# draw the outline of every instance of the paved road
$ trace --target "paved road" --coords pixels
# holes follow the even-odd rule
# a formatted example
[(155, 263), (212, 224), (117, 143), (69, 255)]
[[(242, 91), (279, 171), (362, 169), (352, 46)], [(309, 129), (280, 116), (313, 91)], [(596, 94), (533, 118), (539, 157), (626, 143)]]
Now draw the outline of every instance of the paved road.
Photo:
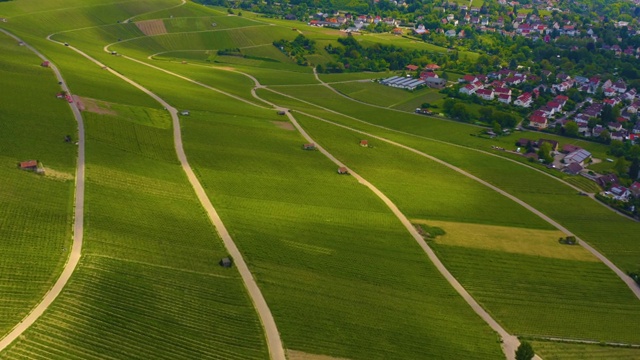
[[(78, 124), (78, 154), (75, 181), (75, 201), (73, 231), (73, 242), (71, 252), (62, 272), (59, 278), (53, 286), (45, 295), (38, 305), (17, 325), (4, 337), (0, 341), (0, 352), (4, 349), (22, 334), (42, 315), (58, 296), (66, 285), (77, 266), (80, 259), (83, 241), (83, 223), (85, 174), (85, 137), (83, 119), (81, 114), (75, 103), (70, 103), (71, 110)], [(56, 66), (50, 62), (50, 67), (54, 72), (63, 90), (70, 94), (70, 91), (60, 72)], [(48, 61), (44, 55), (31, 46), (25, 43), (25, 46), (33, 52), (44, 61)], [(0, 31), (12, 37), (17, 41), (23, 41), (2, 28)]]
[(205, 191), (189, 164), (183, 148), (178, 110), (154, 93), (137, 83), (112, 69), (73, 46), (67, 46), (94, 63), (101, 68), (105, 68), (114, 75), (150, 96), (168, 110), (172, 118), (174, 134), (174, 144), (177, 155), (183, 169), (201, 204), (206, 211), (211, 221), (217, 230), (224, 244), (235, 264), (247, 289), (264, 327), (269, 351), (272, 360), (285, 360), (285, 353), (278, 330), (271, 312), (258, 286), (240, 252), (214, 207), (207, 196)]

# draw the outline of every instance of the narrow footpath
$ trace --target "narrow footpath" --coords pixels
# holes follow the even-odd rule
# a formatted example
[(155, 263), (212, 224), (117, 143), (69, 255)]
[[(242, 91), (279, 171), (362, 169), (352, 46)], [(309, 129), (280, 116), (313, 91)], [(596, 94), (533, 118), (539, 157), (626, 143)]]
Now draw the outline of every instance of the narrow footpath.
[[(284, 111), (287, 116), (294, 126), (306, 140), (307, 142), (316, 144), (316, 148), (324, 155), (339, 167), (344, 167), (348, 169), (348, 173), (356, 179), (361, 184), (367, 187), (379, 198), (383, 201), (404, 226), (423, 250), (442, 275), (469, 305), (492, 329), (498, 333), (502, 341), (501, 346), (507, 360), (515, 360), (515, 352), (520, 343), (517, 337), (510, 334), (484, 310), (448, 270), (428, 245), (424, 239), (417, 231), (410, 221), (388, 197), (376, 187), (336, 158), (330, 153), (316, 142), (300, 125), (288, 109), (280, 107), (274, 104), (270, 103), (278, 111)], [(252, 94), (265, 103), (269, 102), (258, 97), (254, 90)]]
[[(173, 126), (174, 144), (177, 156), (186, 175), (195, 193), (213, 225), (214, 225), (239, 272), (246, 288), (264, 327), (266, 339), (271, 359), (276, 360), (285, 360), (285, 353), (278, 330), (271, 312), (266, 302), (242, 255), (233, 240), (221, 219), (207, 196), (205, 191), (191, 167), (184, 152), (181, 134), (181, 128), (177, 109), (169, 104), (157, 95), (139, 84), (112, 69), (73, 46), (67, 46), (71, 49), (102, 68), (106, 68), (109, 72), (148, 95), (162, 105), (171, 115)], [(63, 44), (50, 38), (48, 39), (59, 44)]]
[[(558, 181), (580, 193), (584, 191), (580, 188), (567, 182), (560, 178), (529, 165), (510, 158), (476, 148), (453, 143), (410, 133), (371, 123), (355, 118), (351, 116), (339, 113), (333, 110), (328, 110), (335, 113), (365, 124), (392, 132), (453, 146), (477, 152), (490, 156), (497, 157), (502, 159), (530, 169)], [(348, 96), (340, 92), (327, 83), (321, 80), (317, 72), (314, 67), (313, 73), (316, 79), (319, 83), (338, 95), (351, 101), (372, 107), (418, 116), (425, 117), (424, 115), (418, 115), (404, 111), (364, 102)], [(594, 193), (588, 193), (587, 195), (598, 204), (613, 212), (630, 220), (636, 222), (640, 221), (617, 210), (597, 200)], [(457, 122), (457, 121), (440, 117), (432, 117), (430, 117), (442, 121)], [(321, 106), (299, 99), (293, 98), (299, 101), (327, 110)], [(466, 125), (482, 128), (487, 128), (479, 125), (468, 124)], [(294, 98), (290, 96), (282, 93), (278, 93), (284, 96)], [(535, 130), (529, 130), (531, 131), (542, 132)]]
[[(423, 156), (448, 167), (484, 185), (505, 196), (519, 204), (538, 216), (564, 233), (569, 236), (575, 236), (579, 241), (579, 245), (585, 248), (614, 272), (629, 288), (638, 299), (640, 299), (640, 288), (631, 277), (630, 277), (619, 268), (615, 264), (589, 244), (558, 223), (529, 204), (499, 188), (459, 168), (440, 159), (422, 152), (410, 147), (367, 132), (356, 129), (348, 126), (324, 119), (314, 115), (298, 111), (299, 113), (316, 119), (346, 129), (380, 140)], [(282, 96), (306, 103), (324, 110), (376, 127), (391, 131), (408, 135), (413, 135), (407, 133), (369, 123), (351, 116), (340, 113), (334, 110), (311, 103), (277, 91), (270, 88), (265, 88), (267, 90)], [(505, 160), (511, 161), (520, 164), (514, 160), (505, 158)], [(574, 185), (566, 184), (573, 188), (577, 189)], [(460, 145), (450, 144), (451, 145), (466, 148)], [(494, 154), (488, 153), (489, 155), (498, 156)], [(476, 151), (485, 152), (476, 149)], [(545, 174), (551, 177), (553, 175)], [(532, 169), (538, 171), (537, 169)]]
[[(31, 326), (47, 309), (60, 294), (78, 265), (81, 255), (83, 240), (84, 191), (85, 185), (85, 135), (83, 119), (81, 114), (75, 103), (70, 103), (69, 105), (78, 124), (78, 153), (76, 166), (74, 204), (73, 241), (70, 255), (59, 278), (53, 286), (45, 295), (35, 308), (18, 324), (4, 337), (0, 341), (0, 353), (5, 349)], [(1, 32), (15, 39), (16, 41), (24, 43), (27, 48), (33, 52), (44, 61), (50, 61), (50, 67), (53, 71), (58, 81), (61, 85), (62, 90), (72, 95), (58, 68), (40, 52), (11, 33), (1, 28)]]

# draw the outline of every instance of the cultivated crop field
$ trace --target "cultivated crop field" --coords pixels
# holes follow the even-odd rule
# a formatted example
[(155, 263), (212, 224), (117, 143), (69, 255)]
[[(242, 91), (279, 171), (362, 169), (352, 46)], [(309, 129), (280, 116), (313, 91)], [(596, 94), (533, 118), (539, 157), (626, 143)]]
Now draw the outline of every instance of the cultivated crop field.
[(636, 360), (640, 358), (640, 349), (634, 348), (603, 346), (595, 344), (572, 344), (542, 341), (532, 341), (531, 344), (544, 359), (555, 360), (593, 360), (606, 359), (629, 360)]
[[(464, 130), (476, 132), (475, 127), (454, 122), (433, 119), (374, 108), (344, 99), (334, 93), (320, 89), (314, 96), (310, 95), (306, 87), (278, 87), (276, 91), (285, 91), (313, 103), (320, 103), (351, 115), (370, 124), (377, 124), (406, 132), (405, 134), (385, 130), (313, 107), (263, 90), (258, 91), (261, 95), (277, 103), (290, 105), (341, 123), (348, 124), (357, 129), (364, 129), (408, 145), (456, 165), (522, 199), (554, 219), (602, 252), (625, 271), (636, 271), (640, 266), (639, 256), (640, 248), (635, 240), (640, 224), (621, 217), (595, 201), (577, 195), (578, 191), (560, 183), (552, 177), (533, 171), (527, 166), (515, 166), (510, 162), (495, 156), (489, 156), (467, 148), (452, 145), (465, 144), (462, 139), (469, 139), (470, 146), (485, 141), (477, 137), (462, 135)], [(566, 210), (566, 203), (572, 203), (578, 211)], [(453, 135), (457, 129), (459, 136)], [(452, 132), (446, 132), (449, 126)], [(348, 107), (344, 101), (348, 101)]]
[[(247, 257), (272, 309), (287, 348), (306, 352), (361, 359), (376, 357), (393, 358), (410, 358), (416, 356), (482, 358), (500, 356), (495, 337), (452, 292), (397, 221), (375, 197), (351, 178), (337, 175), (335, 166), (317, 152), (301, 150), (302, 138), (295, 132), (284, 129), (262, 119), (218, 114), (193, 114), (185, 122), (186, 149), (214, 203), (218, 204), (223, 220), (228, 223), (241, 250)], [(459, 338), (460, 332), (457, 327), (466, 329)], [(456, 309), (453, 314), (447, 308)]]
[(141, 358), (208, 358), (263, 359), (267, 357), (261, 326), (235, 269), (225, 270), (216, 263), (227, 254), (214, 230), (205, 217), (175, 159), (170, 130), (135, 123), (122, 116), (85, 113), (87, 136), (87, 173), (84, 256), (76, 274), (60, 298), (43, 319), (7, 352), (7, 358), (103, 358), (107, 356), (129, 356)]
[[(2, 202), (0, 209), (0, 309), (0, 338), (26, 315), (56, 280), (70, 252), (74, 169), (77, 146), (63, 141), (65, 135), (69, 134), (75, 138), (74, 120), (66, 102), (56, 99), (55, 94), (59, 89), (52, 71), (40, 66), (41, 60), (22, 45), (0, 33), (0, 51), (3, 55), (0, 64), (0, 87), (12, 90), (3, 92), (3, 104), (0, 110), (0, 198)], [(44, 176), (18, 169), (18, 162), (38, 159), (46, 169)]]
[[(4, 359), (270, 359), (265, 330), (237, 268), (225, 269), (217, 263), (229, 253), (196, 196), (177, 158), (173, 130), (181, 132), (188, 162), (240, 251), (273, 316), (285, 350), (302, 359), (504, 359), (498, 336), (451, 286), (390, 209), (354, 176), (337, 174), (337, 165), (320, 152), (301, 148), (307, 142), (285, 115), (259, 99), (287, 108), (316, 142), (384, 193), (414, 225), (442, 228), (444, 234), (425, 241), (455, 278), (508, 333), (530, 339), (543, 359), (640, 359), (639, 349), (542, 341), (546, 337), (639, 344), (640, 301), (614, 273), (583, 247), (559, 244), (558, 239), (567, 235), (505, 195), (439, 162), (397, 145), (406, 146), (452, 165), (528, 203), (599, 250), (624, 271), (640, 271), (639, 225), (618, 215), (578, 191), (597, 192), (599, 187), (585, 178), (560, 175), (527, 162), (517, 154), (494, 149), (515, 150), (517, 138), (547, 138), (584, 147), (598, 158), (606, 158), (606, 146), (528, 131), (490, 139), (480, 136), (483, 127), (409, 113), (425, 102), (440, 106), (445, 96), (432, 88), (409, 92), (372, 83), (370, 79), (389, 77), (391, 73), (319, 74), (345, 97), (318, 83), (310, 66), (300, 66), (272, 44), (274, 40), (295, 38), (300, 32), (317, 42), (318, 53), (306, 57), (313, 64), (334, 60), (323, 48), (345, 34), (332, 29), (311, 27), (301, 22), (267, 18), (241, 9), (213, 8), (176, 0), (117, 1), (113, 0), (18, 0), (0, 4), (1, 27), (11, 30), (51, 58), (82, 105), (86, 134), (86, 186), (82, 258), (69, 283), (48, 310), (0, 355)], [(62, 141), (65, 134), (76, 138), (76, 126), (67, 103), (54, 97), (59, 90), (54, 77), (29, 50), (0, 35), (0, 84), (9, 90), (0, 109), (0, 191), (0, 338), (18, 323), (50, 287), (62, 269), (70, 247), (76, 147)], [(430, 51), (432, 60), (446, 55), (447, 49), (391, 34), (370, 34), (355, 37), (364, 45), (380, 43)], [(51, 171), (44, 177), (16, 169), (17, 161), (38, 159)], [(168, 102), (162, 105), (136, 87), (111, 74), (110, 68)], [(180, 128), (174, 130), (169, 108), (190, 111), (179, 116)], [(101, 62), (104, 68), (78, 55), (76, 48)], [(460, 58), (471, 62), (479, 54), (461, 51)], [(222, 49), (237, 49), (241, 56), (218, 55)], [(144, 32), (135, 22), (151, 20)]]
[[(434, 246), (445, 264), (470, 292), (477, 299), (509, 329), (517, 334), (547, 336), (571, 337), (637, 343), (640, 339), (631, 329), (640, 319), (640, 305), (624, 284), (605, 266), (594, 259), (584, 249), (575, 249), (572, 256), (558, 258), (562, 252), (553, 250), (520, 253), (492, 245), (483, 248), (487, 241), (481, 237), (474, 239), (465, 237), (466, 242), (449, 244), (445, 241)], [(450, 170), (408, 152), (371, 139), (369, 148), (358, 147), (358, 140), (362, 135), (349, 134), (335, 126), (297, 115), (304, 127), (335, 155), (366, 178), (370, 179), (398, 205), (400, 209), (412, 218), (442, 220), (461, 219), (466, 222), (546, 229), (549, 225), (523, 208), (489, 189), (456, 174), (446, 175)], [(471, 233), (494, 237), (495, 229), (475, 226)], [(556, 248), (558, 236), (557, 232), (546, 239)], [(521, 251), (527, 248), (522, 245), (510, 244)], [(482, 199), (477, 205), (469, 200)], [(404, 174), (397, 169), (410, 169)], [(431, 205), (438, 211), (429, 212)], [(520, 236), (515, 231), (510, 237)], [(527, 246), (536, 247), (535, 242)]]

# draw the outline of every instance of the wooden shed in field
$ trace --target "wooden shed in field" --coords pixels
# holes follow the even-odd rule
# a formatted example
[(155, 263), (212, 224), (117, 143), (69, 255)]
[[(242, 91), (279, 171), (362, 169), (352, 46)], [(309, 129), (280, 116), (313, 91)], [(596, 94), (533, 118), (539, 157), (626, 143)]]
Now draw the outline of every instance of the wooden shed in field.
[(345, 167), (339, 167), (337, 173), (338, 171), (338, 174), (344, 175), (348, 175), (349, 173), (347, 168)]
[(29, 161), (24, 161), (19, 163), (18, 165), (21, 170), (29, 171), (38, 173), (39, 174), (44, 174), (44, 168), (39, 167), (39, 162), (36, 160), (27, 160)]
[(225, 268), (231, 268), (232, 266), (232, 260), (228, 257), (224, 257), (226, 258), (221, 259), (219, 263), (219, 265)]
[(364, 147), (368, 147), (368, 140), (361, 140), (360, 142), (360, 146)]
[(24, 161), (19, 164), (20, 169), (30, 171), (36, 171), (38, 166), (38, 161), (36, 160), (27, 160), (29, 161)]
[(41, 64), (42, 67), (48, 67), (50, 66), (50, 62), (48, 61), (43, 61)]
[(303, 144), (303, 149), (306, 150), (316, 150), (316, 147), (314, 143), (306, 143), (308, 144)]

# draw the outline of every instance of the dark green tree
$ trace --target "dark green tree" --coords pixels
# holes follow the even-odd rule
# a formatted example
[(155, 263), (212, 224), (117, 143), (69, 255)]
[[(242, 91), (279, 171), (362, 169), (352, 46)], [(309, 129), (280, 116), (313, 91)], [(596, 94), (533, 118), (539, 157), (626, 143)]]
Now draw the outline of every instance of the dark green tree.
[(532, 360), (535, 355), (534, 351), (532, 347), (528, 342), (524, 341), (523, 340), (515, 353), (516, 360)]
[(576, 122), (572, 121), (570, 121), (565, 124), (565, 134), (569, 136), (573, 136), (574, 137), (578, 135), (578, 132), (579, 128)]

